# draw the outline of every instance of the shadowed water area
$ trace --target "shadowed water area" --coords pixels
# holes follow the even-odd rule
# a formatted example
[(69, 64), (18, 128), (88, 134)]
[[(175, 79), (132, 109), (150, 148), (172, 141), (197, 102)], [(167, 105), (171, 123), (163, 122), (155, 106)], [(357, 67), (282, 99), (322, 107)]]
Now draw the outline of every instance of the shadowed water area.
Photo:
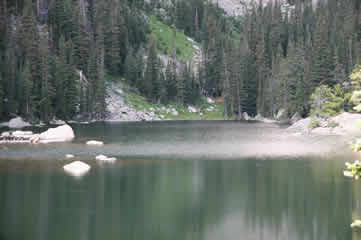
[[(0, 240), (15, 239), (152, 239), (156, 240), (183, 239), (207, 240), (260, 239), (274, 240), (279, 239), (312, 240), (357, 239), (360, 233), (353, 233), (350, 227), (351, 220), (361, 216), (361, 185), (341, 176), (345, 161), (350, 161), (357, 158), (349, 149), (346, 138), (334, 136), (298, 136), (285, 132), (284, 127), (272, 124), (229, 122), (213, 122), (104, 123), (85, 125), (72, 125), (75, 131), (76, 139), (71, 143), (40, 145), (0, 145)], [(64, 158), (67, 153), (76, 155), (76, 160), (83, 160), (92, 167), (88, 174), (79, 179), (66, 175), (61, 167), (70, 162)], [(113, 164), (98, 163), (94, 159), (98, 153), (117, 157), (118, 161)], [(85, 142), (92, 139), (106, 142), (104, 147), (86, 146)], [(39, 132), (45, 129), (32, 129)]]

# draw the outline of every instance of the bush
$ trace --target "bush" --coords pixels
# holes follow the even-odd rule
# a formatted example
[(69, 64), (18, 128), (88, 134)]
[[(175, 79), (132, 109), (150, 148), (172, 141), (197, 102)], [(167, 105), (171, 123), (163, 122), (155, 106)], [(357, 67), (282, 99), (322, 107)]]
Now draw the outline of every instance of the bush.
[(331, 128), (335, 128), (336, 127), (340, 125), (336, 122), (334, 121), (333, 121), (328, 121), (327, 127)]
[(341, 85), (336, 85), (334, 89), (332, 89), (325, 85), (321, 85), (320, 87), (316, 88), (314, 92), (311, 97), (311, 116), (323, 118), (327, 118), (338, 114), (344, 111), (345, 100), (345, 96), (344, 92), (340, 86)]
[(313, 129), (319, 127), (320, 127), (320, 120), (313, 118), (312, 117), (311, 121), (308, 126), (309, 129)]

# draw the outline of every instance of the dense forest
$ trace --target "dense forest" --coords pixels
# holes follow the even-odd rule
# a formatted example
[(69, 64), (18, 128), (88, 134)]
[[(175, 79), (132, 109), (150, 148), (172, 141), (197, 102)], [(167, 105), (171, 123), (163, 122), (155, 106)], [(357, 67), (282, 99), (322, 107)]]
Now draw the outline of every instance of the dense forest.
[[(274, 116), (279, 109), (285, 109), (289, 116), (297, 112), (304, 116), (317, 110), (315, 106), (325, 94), (330, 98), (330, 111), (335, 112), (352, 109), (350, 98), (354, 87), (348, 77), (361, 60), (361, 13), (359, 0), (337, 0), (319, 1), (314, 5), (311, 0), (290, 1), (286, 8), (283, 1), (260, 1), (245, 8), (244, 15), (237, 17), (228, 16), (217, 5), (204, 0), (103, 0), (0, 0), (0, 118), (4, 119), (16, 115), (20, 115), (30, 120), (41, 120), (46, 122), (55, 117), (62, 119), (84, 118), (93, 119), (106, 119), (106, 76), (121, 76), (152, 103), (187, 105), (200, 103), (202, 96), (223, 97), (225, 118), (240, 119), (242, 111), (252, 115)], [(150, 16), (155, 16), (161, 21), (174, 29), (174, 40), (178, 30), (202, 45), (201, 62), (179, 59), (179, 50), (174, 45), (165, 52), (160, 52), (159, 42), (151, 36)], [(165, 66), (159, 57), (160, 53), (168, 55), (170, 59)]]

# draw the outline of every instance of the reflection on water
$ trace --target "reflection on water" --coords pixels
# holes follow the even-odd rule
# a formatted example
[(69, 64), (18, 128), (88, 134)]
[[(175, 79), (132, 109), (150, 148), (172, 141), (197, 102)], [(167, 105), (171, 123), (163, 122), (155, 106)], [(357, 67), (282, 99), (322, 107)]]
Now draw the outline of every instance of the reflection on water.
[(0, 167), (0, 232), (7, 239), (152, 239), (156, 240), (180, 239), (269, 239), (312, 239), (316, 240), (351, 239), (350, 227), (352, 207), (352, 185), (339, 173), (343, 166), (342, 161), (330, 159), (326, 162), (314, 159), (300, 159), (303, 161), (245, 159), (238, 161), (137, 161), (119, 162), (115, 165), (94, 166), (90, 173), (78, 181), (59, 170), (61, 163), (53, 164), (47, 161), (24, 162), (18, 161), (2, 161)]
[[(348, 152), (343, 140), (336, 137), (306, 137), (283, 134), (282, 129), (275, 125), (231, 122), (173, 122), (169, 123), (139, 123), (78, 125), (74, 127), (77, 138), (73, 143), (50, 145), (14, 145), (0, 146), (0, 240), (76, 239), (103, 240), (117, 239), (192, 240), (231, 240), (235, 239), (260, 240), (321, 240), (356, 239), (349, 226), (352, 220), (361, 214), (361, 187), (342, 176), (343, 163), (352, 157)], [(79, 180), (65, 174), (61, 167), (70, 161), (63, 160), (66, 153), (74, 154), (92, 166), (91, 171)], [(117, 156), (119, 160), (113, 165), (99, 165), (93, 157), (100, 153), (110, 156)], [(91, 147), (83, 144), (90, 139), (102, 140), (107, 144), (103, 147)]]

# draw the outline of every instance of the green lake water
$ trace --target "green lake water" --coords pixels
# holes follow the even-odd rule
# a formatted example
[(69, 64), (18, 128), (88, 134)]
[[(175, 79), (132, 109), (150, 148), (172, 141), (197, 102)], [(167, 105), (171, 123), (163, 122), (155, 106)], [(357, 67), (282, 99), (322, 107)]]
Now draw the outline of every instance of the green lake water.
[[(361, 233), (353, 232), (350, 227), (353, 218), (361, 218), (361, 185), (342, 176), (345, 161), (357, 159), (349, 150), (346, 140), (336, 136), (318, 137), (287, 135), (282, 126), (258, 123), (220, 122), (106, 123), (99, 123), (87, 125), (73, 125), (77, 138), (71, 143), (40, 145), (0, 145), (0, 240), (25, 239), (77, 240), (82, 239), (121, 239), (136, 240), (140, 239), (163, 240), (234, 240), (276, 240), (281, 239), (310, 240), (356, 239)], [(71, 162), (63, 157), (68, 153), (76, 155), (76, 160), (83, 160), (93, 168), (80, 179), (65, 174), (61, 166)], [(93, 157), (101, 153), (119, 158), (115, 164), (107, 164), (96, 162)], [(105, 147), (85, 146), (85, 142), (92, 139), (105, 141)], [(32, 129), (39, 132), (43, 129)]]

